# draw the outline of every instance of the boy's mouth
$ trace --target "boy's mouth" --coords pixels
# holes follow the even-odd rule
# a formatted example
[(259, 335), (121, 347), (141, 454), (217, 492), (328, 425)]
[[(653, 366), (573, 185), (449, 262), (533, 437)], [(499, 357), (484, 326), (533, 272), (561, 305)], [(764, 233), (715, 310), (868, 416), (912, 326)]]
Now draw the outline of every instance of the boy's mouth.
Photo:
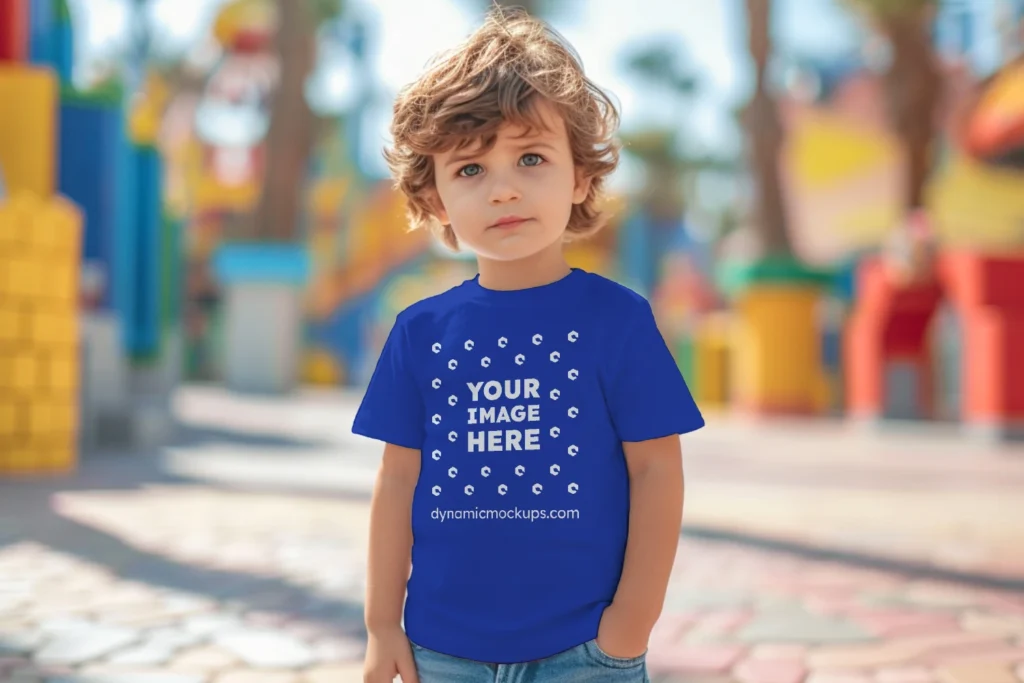
[(514, 216), (506, 216), (501, 218), (490, 226), (492, 228), (513, 228), (531, 219), (512, 215)]

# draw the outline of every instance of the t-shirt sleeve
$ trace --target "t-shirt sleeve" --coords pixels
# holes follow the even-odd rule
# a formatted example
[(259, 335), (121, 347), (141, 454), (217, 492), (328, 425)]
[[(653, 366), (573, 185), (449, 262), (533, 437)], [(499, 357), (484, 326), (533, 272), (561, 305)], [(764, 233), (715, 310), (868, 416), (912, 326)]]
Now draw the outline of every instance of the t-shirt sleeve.
[(400, 316), (389, 334), (354, 420), (352, 429), (353, 433), (407, 448), (420, 449), (425, 438), (424, 419), (424, 408), (414, 375), (407, 327)]
[(607, 370), (606, 400), (615, 429), (621, 441), (635, 442), (691, 432), (704, 426), (704, 420), (666, 343), (658, 328), (650, 305), (644, 300), (627, 319), (627, 324), (622, 327), (625, 338), (619, 338), (616, 350), (610, 354), (610, 365)]

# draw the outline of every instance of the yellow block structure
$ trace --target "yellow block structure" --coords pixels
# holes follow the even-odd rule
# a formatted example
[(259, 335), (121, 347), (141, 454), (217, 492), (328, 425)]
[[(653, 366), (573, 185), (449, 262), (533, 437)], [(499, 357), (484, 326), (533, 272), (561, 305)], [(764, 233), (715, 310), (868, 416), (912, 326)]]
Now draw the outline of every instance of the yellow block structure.
[(0, 476), (63, 473), (73, 470), (77, 462), (76, 440), (79, 366), (77, 317), (79, 244), (83, 220), (75, 205), (60, 197), (40, 198), (24, 191), (0, 203)]
[(27, 191), (42, 197), (49, 197), (54, 193), (56, 172), (55, 163), (57, 156), (57, 112), (59, 108), (59, 91), (57, 76), (47, 68), (25, 66), (20, 64), (0, 62), (0, 115), (0, 168), (8, 193)]
[(731, 379), (733, 399), (739, 407), (761, 413), (811, 414), (820, 412), (827, 401), (828, 391), (822, 356), (819, 305), (822, 299), (821, 289), (812, 285), (769, 283), (760, 283), (751, 286), (737, 297), (732, 328), (732, 358)]
[(695, 398), (699, 406), (715, 409), (725, 408), (729, 400), (729, 380), (731, 331), (731, 315), (724, 313), (707, 314), (700, 322), (693, 337), (693, 370), (696, 380), (694, 384)]

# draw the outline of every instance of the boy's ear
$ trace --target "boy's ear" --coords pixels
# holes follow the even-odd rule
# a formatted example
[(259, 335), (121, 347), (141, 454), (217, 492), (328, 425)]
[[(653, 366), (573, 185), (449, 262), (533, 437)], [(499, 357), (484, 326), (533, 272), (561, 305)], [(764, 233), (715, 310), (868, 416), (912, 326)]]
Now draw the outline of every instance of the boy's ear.
[(450, 220), (438, 193), (436, 188), (432, 188), (426, 192), (425, 198), (432, 214), (442, 225), (450, 225)]
[(576, 169), (575, 174), (575, 181), (573, 195), (573, 204), (580, 204), (584, 202), (589, 192), (592, 181), (592, 177), (584, 174), (583, 169)]

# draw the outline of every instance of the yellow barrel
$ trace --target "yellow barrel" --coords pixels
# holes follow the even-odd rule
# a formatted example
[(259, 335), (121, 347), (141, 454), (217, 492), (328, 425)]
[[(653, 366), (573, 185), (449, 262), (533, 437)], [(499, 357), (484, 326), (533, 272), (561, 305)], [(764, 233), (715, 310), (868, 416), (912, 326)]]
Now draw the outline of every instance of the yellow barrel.
[(822, 360), (819, 309), (822, 293), (821, 288), (812, 285), (772, 283), (755, 283), (739, 294), (735, 303), (735, 319), (732, 328), (733, 345), (732, 386), (734, 399), (739, 407), (765, 413), (811, 414), (820, 412), (825, 404), (828, 389)]

